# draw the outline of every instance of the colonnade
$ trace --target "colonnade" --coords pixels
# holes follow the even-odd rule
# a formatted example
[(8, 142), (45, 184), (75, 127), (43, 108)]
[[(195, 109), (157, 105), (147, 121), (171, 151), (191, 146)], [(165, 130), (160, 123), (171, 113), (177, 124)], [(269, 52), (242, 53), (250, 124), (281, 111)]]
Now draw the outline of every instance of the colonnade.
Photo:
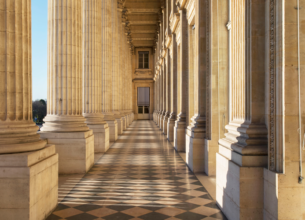
[(229, 219), (304, 219), (305, 209), (301, 204), (304, 199), (304, 183), (302, 182), (305, 157), (302, 148), (304, 130), (303, 121), (305, 112), (303, 108), (305, 103), (303, 81), (304, 52), (302, 46), (305, 42), (302, 33), (305, 29), (300, 7), (305, 4), (305, 0), (295, 1), (286, 1), (260, 0), (255, 2), (239, 0), (230, 1), (220, 0), (162, 0), (162, 13), (156, 42), (155, 65), (155, 109), (153, 119), (178, 152), (185, 152), (187, 164), (192, 171), (216, 177), (216, 190), (217, 204)]
[(32, 118), (32, 72), (31, 47), (32, 43), (31, 34), (31, 0), (0, 0), (0, 58), (0, 188), (0, 214), (2, 219), (45, 219), (56, 206), (58, 197), (58, 174), (85, 173), (91, 168), (94, 162), (94, 154), (107, 151), (111, 142), (117, 141), (118, 136), (133, 122), (132, 101), (132, 74), (131, 66), (132, 46), (127, 39), (129, 33), (125, 33), (125, 28), (128, 24), (122, 20), (123, 5), (124, 1), (101, 0), (48, 0), (48, 58), (47, 113), (41, 131), (37, 133), (38, 129)]
[[(122, 83), (126, 79), (131, 85), (132, 77), (131, 69), (128, 65), (131, 61), (131, 53), (124, 31), (125, 23), (122, 22), (122, 14), (123, 6), (121, 1), (81, 0), (83, 1), (49, 1), (49, 28), (48, 69), (48, 112), (40, 134), (42, 138), (48, 139), (48, 143), (56, 144), (57, 148), (62, 152), (59, 156), (59, 173), (70, 173), (87, 172), (93, 164), (94, 152), (104, 152), (108, 150), (110, 142), (114, 142), (130, 123), (132, 119), (131, 104), (132, 100), (126, 95), (131, 93), (131, 87), (127, 84), (125, 88)], [(75, 151), (76, 145), (79, 149), (79, 155), (71, 155), (72, 147)]]

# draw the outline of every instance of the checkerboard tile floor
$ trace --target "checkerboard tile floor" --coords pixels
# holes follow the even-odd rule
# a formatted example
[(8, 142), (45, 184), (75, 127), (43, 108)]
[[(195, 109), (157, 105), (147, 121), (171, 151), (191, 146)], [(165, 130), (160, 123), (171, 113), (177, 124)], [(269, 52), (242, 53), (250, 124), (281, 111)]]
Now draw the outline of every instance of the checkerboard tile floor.
[[(46, 220), (176, 220), (180, 219), (187, 220), (222, 220), (226, 219), (204, 187), (187, 167), (179, 155), (167, 141), (165, 137), (158, 128), (152, 121), (135, 121), (119, 138), (92, 169), (81, 179), (72, 179), (68, 181), (60, 187), (59, 192), (60, 203), (56, 209)], [(61, 199), (61, 194), (65, 195)]]

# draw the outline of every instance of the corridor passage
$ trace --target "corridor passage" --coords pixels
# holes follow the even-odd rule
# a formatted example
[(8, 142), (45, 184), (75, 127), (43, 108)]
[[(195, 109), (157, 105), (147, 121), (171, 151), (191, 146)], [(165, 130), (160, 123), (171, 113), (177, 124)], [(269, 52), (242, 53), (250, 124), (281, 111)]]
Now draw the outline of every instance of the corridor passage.
[(166, 140), (165, 137), (152, 121), (134, 121), (131, 126), (127, 129), (86, 175), (78, 179), (67, 180), (64, 186), (59, 187), (59, 197), (65, 190), (70, 189), (61, 200), (57, 208), (47, 220), (67, 219), (68, 220), (125, 220), (129, 219), (136, 220), (161, 220), (165, 219), (172, 220), (176, 219), (193, 220), (207, 220), (226, 219), (222, 214), (211, 197), (193, 173), (191, 173), (180, 156)]

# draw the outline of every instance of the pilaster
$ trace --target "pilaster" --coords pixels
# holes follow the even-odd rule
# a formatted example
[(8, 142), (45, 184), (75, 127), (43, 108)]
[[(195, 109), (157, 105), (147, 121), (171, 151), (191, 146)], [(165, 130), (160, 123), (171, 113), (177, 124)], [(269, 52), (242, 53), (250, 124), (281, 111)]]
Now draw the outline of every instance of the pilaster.
[(178, 97), (178, 111), (177, 120), (175, 121), (174, 134), (174, 146), (177, 151), (185, 151), (185, 130), (187, 125), (186, 121), (187, 107), (188, 103), (188, 99), (186, 91), (188, 90), (188, 58), (189, 60), (188, 53), (188, 23), (186, 17), (186, 10), (181, 7), (179, 11), (180, 15), (179, 37), (179, 61), (178, 66), (179, 72)]
[[(226, 128), (228, 131), (225, 138), (219, 140), (219, 152), (217, 155), (217, 166), (216, 170), (217, 188), (217, 202), (225, 214), (230, 219), (247, 219), (250, 214), (253, 219), (263, 219), (263, 201), (264, 195), (263, 190), (263, 168), (267, 166), (268, 162), (267, 158), (267, 129), (265, 123), (265, 25), (265, 13), (263, 13), (265, 6), (265, 1), (261, 0), (254, 3), (246, 1), (239, 0), (231, 3), (231, 12), (232, 16), (231, 23), (231, 71), (230, 94), (230, 102), (231, 110), (230, 121)], [(248, 195), (255, 187), (255, 194)], [(228, 179), (223, 179), (224, 175)]]
[(171, 59), (170, 68), (171, 68), (170, 75), (170, 79), (171, 79), (169, 84), (170, 94), (170, 103), (171, 109), (168, 121), (168, 133), (167, 137), (170, 142), (174, 142), (174, 130), (175, 122), (177, 118), (177, 110), (178, 112), (177, 105), (177, 88), (178, 84), (177, 75), (177, 55), (178, 57), (177, 48), (176, 34), (172, 34), (171, 46), (170, 59)]
[(209, 19), (210, 5), (208, 1), (195, 0), (195, 34), (194, 38), (195, 42), (193, 50), (195, 55), (193, 59), (194, 69), (194, 81), (193, 79), (194, 86), (193, 88), (189, 87), (190, 90), (194, 90), (189, 94), (193, 94), (193, 97), (188, 97), (193, 99), (194, 103), (194, 114), (191, 119), (191, 123), (186, 130), (186, 152), (187, 156), (186, 161), (188, 165), (193, 172), (203, 172), (205, 167), (204, 154), (205, 150), (206, 136), (206, 123), (207, 111), (210, 107), (207, 102), (207, 93), (209, 92), (206, 81), (210, 74), (209, 63), (209, 44), (206, 42), (209, 34)]

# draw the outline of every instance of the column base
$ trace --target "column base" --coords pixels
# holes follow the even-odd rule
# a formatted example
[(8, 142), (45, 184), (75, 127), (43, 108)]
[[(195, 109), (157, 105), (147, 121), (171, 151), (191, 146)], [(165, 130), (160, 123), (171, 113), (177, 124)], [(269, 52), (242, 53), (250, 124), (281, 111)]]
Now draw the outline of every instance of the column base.
[(123, 122), (122, 118), (116, 118), (117, 123), (118, 135), (121, 135), (123, 132)]
[(185, 136), (186, 123), (184, 122), (177, 122), (176, 120), (174, 128), (174, 145), (175, 149), (179, 152), (185, 152), (185, 146), (186, 140), (185, 141), (186, 134)]
[(122, 116), (121, 121), (122, 119), (122, 131), (123, 129), (122, 134), (125, 129), (126, 131), (127, 126), (127, 121), (126, 116)]
[(41, 150), (23, 153), (9, 154), (4, 154), (0, 155), (0, 193), (1, 197), (0, 202), (0, 213), (1, 219), (7, 219), (38, 220), (46, 219), (56, 207), (58, 202), (58, 156), (54, 145), (48, 145)]
[(192, 130), (186, 129), (186, 135), (185, 133), (186, 139), (186, 146), (185, 144), (186, 150), (186, 162), (188, 166), (194, 173), (199, 172), (204, 172), (205, 170), (205, 139), (201, 138), (195, 137)]
[(234, 162), (230, 160), (218, 153), (217, 154), (216, 159), (217, 163), (216, 168), (216, 200), (219, 206), (225, 215), (230, 219), (241, 219), (239, 220), (249, 219), (249, 215), (254, 220), (259, 220), (263, 219), (264, 193), (264, 167), (243, 167), (238, 165)]
[(130, 116), (129, 112), (126, 116), (126, 129), (129, 127), (130, 123)]
[(39, 132), (42, 139), (47, 139), (48, 143), (56, 145), (56, 151), (59, 156), (59, 174), (79, 174), (88, 172), (94, 163), (94, 137), (93, 132), (94, 131), (90, 130), (85, 132), (73, 132), (59, 133), (43, 132)]
[(163, 132), (166, 136), (167, 134), (167, 126), (169, 117), (166, 115), (163, 117)]
[(175, 120), (170, 118), (168, 119), (167, 128), (167, 138), (169, 141), (170, 142), (174, 142), (174, 134)]
[(159, 125), (160, 129), (163, 133), (163, 124), (164, 126), (163, 121), (163, 117), (164, 119), (163, 113), (161, 116), (160, 114), (160, 118)]
[(106, 152), (109, 148), (109, 127), (107, 123), (103, 124), (95, 125), (86, 125), (93, 131), (94, 139), (94, 152), (101, 153), (102, 153)]
[(107, 123), (109, 127), (109, 138), (110, 142), (115, 142), (118, 138), (118, 124), (116, 120), (114, 119), (112, 120), (105, 120)]

